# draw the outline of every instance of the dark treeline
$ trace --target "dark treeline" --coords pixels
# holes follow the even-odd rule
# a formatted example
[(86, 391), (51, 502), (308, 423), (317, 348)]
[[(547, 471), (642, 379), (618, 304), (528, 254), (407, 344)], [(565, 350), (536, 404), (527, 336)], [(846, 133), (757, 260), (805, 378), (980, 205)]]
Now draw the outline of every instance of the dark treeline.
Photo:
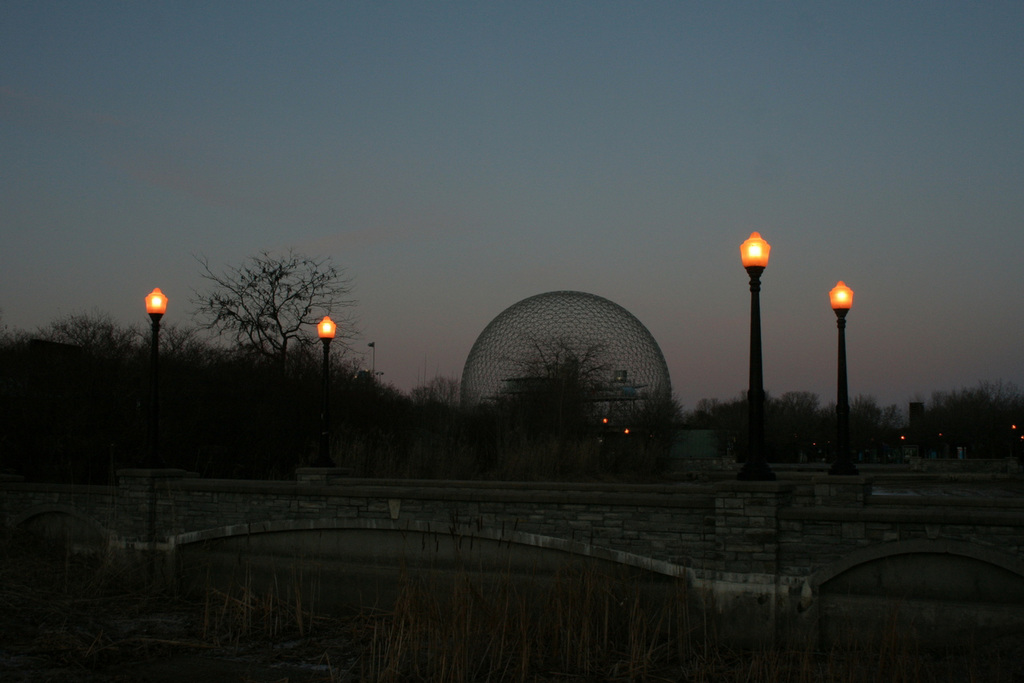
[[(986, 458), (1019, 457), (1024, 453), (1022, 438), (1024, 411), (1024, 394), (1014, 384), (981, 382), (976, 387), (933, 393), (929, 401), (914, 401), (903, 407), (895, 405), (881, 406), (873, 397), (860, 395), (850, 401), (850, 449), (854, 459), (861, 462), (884, 463), (900, 462), (907, 453), (940, 458), (953, 457)], [(788, 392), (777, 397), (767, 396), (765, 408), (765, 442), (769, 461), (793, 463), (830, 462), (835, 458), (836, 436), (836, 403), (822, 404), (816, 394), (805, 392)], [(730, 401), (703, 399), (686, 416), (686, 427), (716, 430), (720, 453), (744, 460), (747, 428), (746, 399), (741, 395)]]
[[(637, 428), (628, 437), (604, 427), (594, 410), (565, 410), (556, 422), (530, 421), (540, 402), (573, 403), (566, 390), (535, 397), (530, 407), (513, 400), (466, 411), (459, 409), (459, 385), (456, 379), (436, 378), (406, 394), (371, 377), (338, 342), (332, 345), (331, 408), (332, 460), (358, 477), (553, 478), (651, 474), (657, 470), (667, 451), (671, 429), (677, 422), (673, 405), (637, 412), (630, 416)], [(117, 469), (145, 465), (150, 407), (150, 332), (148, 327), (121, 327), (105, 314), (69, 315), (33, 333), (7, 332), (0, 336), (0, 470), (39, 480), (100, 484), (111, 482)], [(160, 328), (159, 452), (166, 466), (198, 472), (202, 477), (291, 478), (296, 467), (310, 466), (317, 458), (322, 397), (322, 348), (315, 338), (296, 339), (285, 364), (240, 345), (226, 347), (195, 329), (171, 325)]]
[[(675, 430), (683, 428), (715, 430), (721, 453), (743, 460), (746, 440), (746, 404), (742, 396), (726, 401), (704, 399), (686, 414), (669, 400), (603, 422), (602, 405), (587, 402), (578, 377), (561, 380), (542, 392), (513, 397), (472, 410), (460, 409), (458, 380), (439, 376), (405, 394), (361, 371), (340, 342), (334, 345), (331, 383), (332, 459), (355, 476), (535, 479), (654, 477), (663, 470)], [(105, 314), (69, 315), (32, 334), (11, 331), (0, 335), (0, 470), (25, 475), (28, 479), (82, 483), (110, 483), (117, 469), (145, 463), (149, 409), (149, 328), (120, 326)], [(321, 347), (314, 338), (297, 341), (284, 365), (240, 347), (227, 348), (191, 327), (163, 326), (160, 349), (160, 453), (166, 465), (197, 472), (204, 477), (290, 478), (296, 468), (313, 464), (317, 454), (321, 400)], [(1024, 397), (1014, 385), (983, 383), (974, 388), (936, 394), (908, 421), (901, 406), (880, 406), (870, 397), (858, 396), (851, 401), (850, 447), (861, 461), (889, 462), (899, 459), (906, 445), (918, 446), (922, 455), (982, 457), (1019, 456)], [(790, 392), (766, 401), (766, 439), (770, 462), (828, 462), (834, 456), (835, 408), (807, 392)]]
[[(818, 395), (808, 392), (788, 392), (777, 397), (768, 396), (765, 405), (765, 444), (768, 461), (796, 463), (829, 462), (834, 459), (837, 427), (835, 404), (821, 404)], [(872, 397), (858, 396), (850, 402), (850, 447), (855, 459), (876, 462), (895, 462), (901, 460), (906, 433), (906, 421), (901, 410), (896, 405), (880, 406)], [(720, 452), (725, 455), (735, 455), (742, 461), (745, 456), (747, 435), (747, 405), (744, 395), (728, 401), (702, 399), (688, 416), (688, 426), (701, 429), (712, 429), (717, 432)]]

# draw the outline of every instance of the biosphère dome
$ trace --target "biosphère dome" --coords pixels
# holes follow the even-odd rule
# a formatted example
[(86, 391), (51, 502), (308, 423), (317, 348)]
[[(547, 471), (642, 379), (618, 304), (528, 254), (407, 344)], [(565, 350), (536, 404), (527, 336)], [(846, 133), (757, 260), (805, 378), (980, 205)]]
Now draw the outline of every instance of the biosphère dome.
[(538, 374), (538, 369), (552, 362), (564, 362), (567, 358), (583, 359), (592, 375), (603, 400), (629, 399), (642, 401), (671, 396), (671, 387), (667, 364), (655, 339), (643, 324), (626, 309), (600, 296), (574, 291), (555, 291), (532, 296), (508, 307), (488, 324), (476, 340), (466, 360), (461, 380), (461, 399), (463, 406), (470, 407), (505, 394), (523, 391)]

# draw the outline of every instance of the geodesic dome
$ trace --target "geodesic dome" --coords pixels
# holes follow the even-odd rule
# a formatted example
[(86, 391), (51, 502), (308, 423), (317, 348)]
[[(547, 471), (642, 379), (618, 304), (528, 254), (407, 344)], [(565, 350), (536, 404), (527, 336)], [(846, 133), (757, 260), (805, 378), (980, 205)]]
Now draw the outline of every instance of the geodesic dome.
[(587, 359), (598, 376), (599, 394), (594, 400), (646, 400), (671, 396), (671, 387), (667, 364), (656, 341), (644, 325), (626, 309), (600, 296), (574, 291), (555, 291), (529, 297), (507, 308), (490, 322), (476, 340), (466, 360), (461, 381), (461, 398), (463, 406), (470, 407), (505, 394), (525, 391), (538, 379), (538, 366), (557, 358)]

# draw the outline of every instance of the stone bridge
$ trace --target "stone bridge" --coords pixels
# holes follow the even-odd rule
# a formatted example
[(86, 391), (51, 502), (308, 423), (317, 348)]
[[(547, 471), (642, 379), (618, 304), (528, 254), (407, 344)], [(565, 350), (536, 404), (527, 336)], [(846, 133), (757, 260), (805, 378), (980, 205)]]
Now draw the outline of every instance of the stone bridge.
[(206, 480), (179, 469), (119, 470), (116, 486), (80, 486), (0, 481), (3, 523), (66, 542), (79, 549), (108, 549), (142, 561), (158, 578), (194, 590), (206, 582), (312, 586), (324, 604), (386, 605), (394, 596), (400, 577), (413, 573), (529, 576), (540, 581), (573, 562), (612, 572), (627, 572), (665, 590), (680, 591), (723, 636), (739, 643), (828, 641), (877, 635), (895, 624), (935, 643), (1024, 634), (1024, 499), (1020, 479), (1009, 475), (890, 475), (839, 477), (809, 473), (781, 473), (775, 482), (712, 481), (656, 485), (378, 480), (352, 479), (333, 469), (298, 469), (295, 481)]

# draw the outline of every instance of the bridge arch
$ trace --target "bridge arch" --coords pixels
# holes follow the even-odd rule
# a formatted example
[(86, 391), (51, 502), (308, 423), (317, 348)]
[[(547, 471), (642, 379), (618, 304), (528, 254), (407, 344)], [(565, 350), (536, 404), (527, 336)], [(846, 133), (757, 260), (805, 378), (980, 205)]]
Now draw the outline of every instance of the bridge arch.
[[(399, 522), (394, 520), (321, 518), (314, 520), (280, 520), (229, 525), (182, 533), (169, 539), (172, 547), (187, 553), (189, 546), (204, 545), (211, 548), (219, 546), (241, 550), (243, 543), (247, 552), (265, 552), (271, 555), (285, 555), (315, 557), (354, 556), (373, 562), (425, 560), (429, 563), (469, 563), (488, 568), (506, 568), (524, 562), (510, 562), (510, 555), (526, 552), (531, 556), (526, 563), (532, 567), (556, 561), (583, 559), (634, 568), (657, 575), (692, 581), (692, 570), (683, 565), (579, 541), (511, 530), (496, 530), (463, 525), (455, 526), (410, 520)], [(359, 548), (385, 540), (367, 553), (360, 553)], [(357, 535), (365, 539), (346, 549), (337, 544), (358, 540)]]
[[(952, 579), (976, 578), (976, 574), (964, 574), (969, 570), (1002, 576), (1006, 580), (1020, 582), (1020, 597), (1024, 602), (1024, 559), (1007, 554), (993, 548), (951, 539), (916, 539), (871, 546), (857, 550), (815, 572), (810, 581), (813, 588), (831, 590), (845, 588), (847, 592), (857, 592), (858, 583), (866, 577), (865, 572), (869, 571), (884, 582), (901, 577), (897, 575), (879, 575), (886, 563), (898, 569), (908, 570), (918, 563), (916, 558), (929, 558), (930, 573), (947, 574), (954, 569)], [(902, 572), (907, 580), (891, 585), (890, 589), (916, 588), (925, 582), (920, 574), (909, 576)], [(928, 592), (949, 596), (950, 582), (938, 579), (938, 584)], [(920, 594), (920, 590), (906, 590), (903, 595)], [(876, 584), (875, 588), (885, 588), (885, 585)], [(1006, 593), (1000, 593), (1000, 599), (1005, 598)], [(929, 575), (929, 584), (933, 583)]]
[(102, 524), (73, 505), (57, 503), (48, 503), (30, 507), (10, 517), (7, 524), (11, 527), (27, 530), (35, 536), (67, 545), (77, 552), (96, 551), (105, 548), (113, 537), (111, 531)]
[(951, 539), (916, 539), (863, 548), (821, 569), (810, 578), (804, 604), (815, 593), (820, 633), (827, 641), (847, 641), (856, 633), (858, 639), (890, 637), (894, 633), (915, 634), (934, 644), (954, 644), (970, 638), (1003, 636), (1024, 632), (1024, 561), (993, 548)]

